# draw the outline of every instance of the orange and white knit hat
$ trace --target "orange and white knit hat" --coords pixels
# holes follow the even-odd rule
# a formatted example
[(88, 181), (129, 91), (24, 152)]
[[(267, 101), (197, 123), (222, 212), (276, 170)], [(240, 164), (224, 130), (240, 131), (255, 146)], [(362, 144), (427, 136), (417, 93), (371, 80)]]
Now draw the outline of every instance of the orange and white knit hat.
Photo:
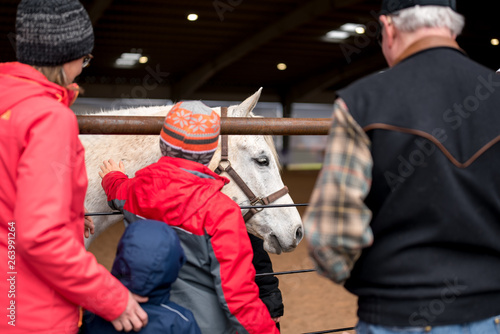
[(199, 101), (184, 101), (174, 105), (166, 117), (164, 123), (160, 136), (160, 147), (162, 155), (177, 158), (182, 158), (208, 165), (214, 153), (217, 148), (220, 131), (220, 118), (218, 114), (209, 107)]

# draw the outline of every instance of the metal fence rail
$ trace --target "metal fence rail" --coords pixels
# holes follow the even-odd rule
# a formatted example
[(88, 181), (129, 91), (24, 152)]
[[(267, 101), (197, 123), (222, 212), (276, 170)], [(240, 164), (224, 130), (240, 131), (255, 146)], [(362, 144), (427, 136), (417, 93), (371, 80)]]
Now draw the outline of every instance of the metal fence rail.
[(335, 333), (347, 331), (355, 330), (355, 327), (348, 327), (346, 328), (342, 328), (329, 330), (317, 332), (312, 332), (302, 333), (305, 334), (320, 334), (331, 333)]
[[(230, 135), (327, 135), (331, 124), (331, 119), (327, 118), (293, 118), (229, 117), (221, 117), (221, 134)], [(158, 135), (162, 129), (164, 117), (122, 116), (100, 116), (80, 115), (77, 116), (80, 132), (80, 134), (125, 134)]]
[[(310, 205), (307, 203), (302, 203), (298, 204), (295, 203), (291, 204), (276, 204), (260, 205), (256, 205), (240, 206), (240, 209), (244, 210), (245, 209), (258, 209), (273, 208), (294, 207), (304, 207)], [(119, 215), (123, 214), (119, 211), (110, 211), (108, 212), (93, 212), (85, 213), (85, 216), (98, 216), (115, 215)]]

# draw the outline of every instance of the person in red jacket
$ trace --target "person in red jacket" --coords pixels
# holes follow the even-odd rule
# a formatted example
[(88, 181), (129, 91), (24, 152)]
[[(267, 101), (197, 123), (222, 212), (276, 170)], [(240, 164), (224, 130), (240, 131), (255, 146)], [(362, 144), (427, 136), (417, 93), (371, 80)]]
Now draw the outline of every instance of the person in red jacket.
[(220, 118), (214, 111), (199, 101), (178, 102), (166, 117), (160, 137), (160, 148), (163, 156), (159, 161), (140, 170), (131, 178), (125, 175), (123, 162), (116, 164), (113, 160), (105, 161), (101, 167), (102, 184), (110, 206), (123, 212), (126, 222), (131, 223), (139, 219), (149, 219), (162, 221), (175, 228), (185, 252), (187, 261), (180, 271), (177, 281), (172, 285), (171, 300), (192, 311), (203, 334), (240, 333), (280, 333), (265, 305), (259, 298), (259, 290), (254, 280), (255, 270), (252, 264), (253, 251), (239, 206), (220, 191), (229, 180), (214, 173), (207, 167), (217, 147), (220, 128)]
[(92, 25), (86, 12), (80, 2), (73, 0), (22, 0), (18, 7), (16, 25), (18, 62), (0, 64), (0, 274), (0, 333), (18, 333), (59, 334), (77, 333), (81, 306), (111, 321), (117, 330), (138, 330), (147, 324), (147, 316), (129, 291), (85, 250), (83, 241), (84, 223), (84, 200), (87, 184), (83, 147), (78, 138), (78, 124), (75, 116), (69, 107), (77, 95), (77, 87), (69, 85), (88, 63), (94, 43)]

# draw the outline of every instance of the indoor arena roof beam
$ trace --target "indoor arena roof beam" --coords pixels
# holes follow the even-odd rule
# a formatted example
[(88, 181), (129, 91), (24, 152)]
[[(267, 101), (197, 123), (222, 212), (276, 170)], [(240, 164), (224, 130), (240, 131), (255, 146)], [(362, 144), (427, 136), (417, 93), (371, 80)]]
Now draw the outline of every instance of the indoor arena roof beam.
[(174, 85), (172, 92), (174, 101), (190, 98), (189, 96), (219, 71), (254, 50), (273, 39), (301, 25), (311, 21), (316, 17), (332, 9), (340, 8), (354, 5), (363, 1), (361, 0), (312, 0), (301, 6), (276, 22), (268, 26), (256, 34), (237, 45), (234, 48), (225, 50), (222, 54), (204, 64), (187, 75)]

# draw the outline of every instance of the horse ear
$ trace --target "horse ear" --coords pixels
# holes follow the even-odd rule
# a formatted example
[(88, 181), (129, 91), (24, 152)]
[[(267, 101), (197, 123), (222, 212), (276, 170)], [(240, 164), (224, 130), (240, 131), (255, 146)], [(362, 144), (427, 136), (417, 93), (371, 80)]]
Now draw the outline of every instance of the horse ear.
[(243, 101), (240, 105), (236, 106), (233, 110), (232, 116), (235, 117), (247, 117), (252, 111), (255, 107), (258, 102), (261, 95), (262, 89), (262, 87), (252, 95)]

